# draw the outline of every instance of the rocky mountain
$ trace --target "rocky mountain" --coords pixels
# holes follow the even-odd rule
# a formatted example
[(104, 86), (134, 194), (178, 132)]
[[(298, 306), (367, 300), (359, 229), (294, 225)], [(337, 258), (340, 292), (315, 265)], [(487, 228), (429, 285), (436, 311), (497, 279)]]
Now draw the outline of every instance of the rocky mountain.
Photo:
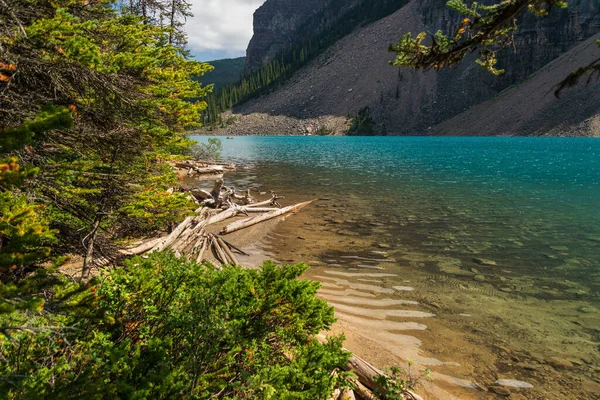
[[(597, 0), (582, 0), (571, 2), (568, 10), (555, 10), (549, 18), (538, 18), (530, 14), (522, 19), (514, 48), (500, 54), (500, 66), (506, 69), (506, 73), (498, 78), (492, 76), (474, 63), (474, 56), (452, 70), (420, 72), (389, 66), (392, 55), (386, 51), (388, 44), (396, 41), (406, 32), (452, 30), (458, 18), (441, 0), (410, 0), (391, 15), (354, 31), (332, 45), (329, 49), (300, 70), (282, 87), (270, 94), (244, 104), (234, 110), (238, 122), (227, 129), (231, 133), (294, 134), (321, 131), (342, 132), (347, 125), (347, 117), (368, 106), (379, 131), (398, 135), (417, 135), (438, 132), (437, 126), (460, 115), (475, 106), (494, 107), (496, 103), (492, 100), (502, 93), (503, 104), (510, 104), (510, 91), (524, 97), (528, 81), (534, 81), (548, 93), (554, 85), (586, 59), (600, 54), (597, 47), (589, 46), (585, 58), (574, 50), (600, 31), (600, 5)], [(282, 47), (301, 39), (295, 36), (305, 21), (319, 19), (319, 12), (325, 12), (332, 3), (310, 0), (268, 0), (255, 14), (255, 34), (248, 49), (247, 65), (255, 65), (274, 56)], [(564, 98), (575, 104), (586, 104), (585, 110), (573, 117), (572, 113), (565, 115), (574, 127), (600, 113), (596, 82), (589, 89), (573, 90)], [(528, 129), (510, 132), (490, 128), (494, 121), (489, 121), (475, 134), (545, 134), (549, 132), (522, 121)], [(556, 119), (566, 108), (557, 106), (561, 102), (550, 95), (541, 102), (557, 101), (539, 110), (538, 121), (546, 111)], [(450, 134), (468, 133), (458, 124)], [(350, 8), (357, 0), (334, 0), (346, 1)], [(329, 16), (329, 23), (335, 23), (335, 16)], [(561, 57), (563, 61), (557, 64), (550, 64)], [(580, 134), (596, 132), (584, 129)], [(543, 66), (552, 73), (542, 73)]]
[(254, 13), (254, 33), (247, 50), (246, 65), (247, 69), (252, 69), (272, 60), (278, 53), (298, 40), (298, 29), (303, 26), (306, 22), (317, 15), (327, 4), (329, 0), (268, 0)]

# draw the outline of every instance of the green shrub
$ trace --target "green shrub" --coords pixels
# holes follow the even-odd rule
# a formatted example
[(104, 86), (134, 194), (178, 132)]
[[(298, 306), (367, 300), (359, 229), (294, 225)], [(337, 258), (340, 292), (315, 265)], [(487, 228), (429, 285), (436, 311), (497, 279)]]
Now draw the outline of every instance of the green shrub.
[(369, 107), (364, 107), (358, 111), (357, 115), (352, 118), (350, 127), (347, 134), (352, 136), (374, 135), (374, 122), (371, 116)]
[(212, 159), (216, 160), (220, 159), (222, 148), (222, 141), (217, 138), (209, 138), (207, 143), (193, 143), (189, 148), (190, 150), (189, 155), (195, 158), (200, 159)]
[(330, 136), (335, 135), (335, 130), (332, 128), (327, 127), (322, 125), (316, 133), (317, 136)]
[[(382, 400), (404, 400), (414, 397), (406, 395), (407, 391), (413, 391), (419, 381), (411, 374), (412, 361), (408, 361), (408, 373), (406, 373), (398, 366), (394, 366), (383, 375), (378, 375), (374, 377), (375, 381), (378, 386), (375, 390), (375, 394)], [(429, 378), (431, 373), (426, 369), (424, 375)]]
[[(330, 327), (334, 320), (332, 308), (314, 296), (319, 283), (298, 279), (307, 267), (303, 265), (277, 267), (269, 261), (258, 271), (229, 266), (220, 272), (212, 267), (180, 261), (171, 253), (158, 253), (146, 258), (135, 258), (127, 262), (124, 268), (111, 271), (87, 288), (62, 280), (55, 285), (51, 298), (34, 307), (23, 309), (0, 309), (0, 324), (6, 336), (0, 338), (0, 354), (5, 360), (0, 366), (0, 393), (8, 394), (8, 398), (69, 398), (80, 396), (91, 398), (229, 398), (326, 399), (344, 375), (331, 373), (346, 362), (349, 355), (342, 349), (340, 336), (323, 345), (312, 335)], [(4, 286), (0, 295), (7, 298), (18, 291)], [(20, 326), (24, 329), (6, 330), (8, 326)]]

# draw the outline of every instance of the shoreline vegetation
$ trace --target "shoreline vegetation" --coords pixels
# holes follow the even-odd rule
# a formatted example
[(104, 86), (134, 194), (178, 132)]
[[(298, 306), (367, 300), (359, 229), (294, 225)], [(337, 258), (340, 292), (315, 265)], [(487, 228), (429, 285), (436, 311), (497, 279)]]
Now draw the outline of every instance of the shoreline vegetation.
[[(286, 198), (271, 192), (271, 199), (258, 202), (250, 193), (249, 188), (241, 194), (235, 188), (224, 186), (223, 173), (236, 171), (236, 164), (226, 162), (192, 159), (173, 163), (179, 174), (184, 174), (204, 180), (216, 175), (214, 186), (210, 192), (199, 188), (180, 186), (171, 190), (188, 193), (200, 207), (196, 210), (197, 216), (187, 218), (167, 235), (149, 240), (132, 248), (123, 249), (122, 254), (137, 256), (154, 252), (169, 251), (177, 258), (188, 262), (207, 263), (218, 270), (232, 266), (242, 266), (235, 254), (246, 256), (250, 255), (228, 241), (224, 237), (233, 232), (251, 227), (264, 222), (298, 212), (316, 200), (308, 201), (284, 207), (278, 201)], [(345, 365), (339, 365), (339, 372), (346, 371), (352, 373), (344, 378), (343, 384), (333, 390), (330, 399), (362, 399), (366, 400), (393, 399), (422, 400), (413, 390), (418, 381), (409, 375), (405, 380), (405, 373), (399, 368), (394, 368), (389, 374), (377, 368), (358, 356), (349, 354)], [(331, 340), (324, 334), (327, 329), (315, 336), (322, 345), (327, 345)], [(210, 227), (225, 224), (217, 233), (209, 233)], [(230, 223), (225, 222), (241, 215), (247, 216)]]
[[(189, 130), (198, 127), (206, 102), (188, 100), (204, 98), (211, 89), (194, 80), (212, 69), (211, 65), (189, 60), (182, 20), (189, 15), (189, 3), (182, 1), (168, 3), (136, 1), (118, 5), (109, 0), (36, 0), (3, 2), (0, 14), (0, 237), (0, 394), (8, 399), (27, 398), (286, 398), (326, 399), (343, 396), (365, 384), (379, 392), (379, 398), (406, 398), (413, 381), (397, 374), (376, 376), (377, 370), (350, 355), (342, 346), (342, 337), (329, 337), (323, 344), (314, 336), (332, 327), (334, 310), (315, 296), (319, 283), (298, 279), (307, 268), (304, 264), (279, 267), (267, 262), (257, 271), (229, 265), (220, 270), (209, 263), (180, 259), (174, 246), (215, 251), (222, 262), (234, 262), (237, 249), (209, 230), (198, 237), (208, 218), (222, 218), (228, 210), (211, 216), (207, 206), (197, 213), (197, 200), (185, 191), (172, 190), (180, 184), (172, 164), (218, 154), (219, 140), (201, 146), (186, 137)], [(171, 232), (148, 249), (163, 250), (137, 256), (119, 251), (134, 237), (159, 237), (164, 232)], [(227, 200), (249, 202), (249, 198), (227, 189), (229, 200), (218, 189), (212, 200), (217, 209)], [(263, 219), (300, 208), (263, 211)], [(230, 215), (251, 211), (249, 205), (231, 206)], [(363, 368), (355, 373), (347, 372), (349, 359)], [(230, 167), (221, 164), (210, 166), (212, 174)], [(78, 274), (63, 273), (76, 262)], [(188, 236), (178, 242), (178, 231)]]

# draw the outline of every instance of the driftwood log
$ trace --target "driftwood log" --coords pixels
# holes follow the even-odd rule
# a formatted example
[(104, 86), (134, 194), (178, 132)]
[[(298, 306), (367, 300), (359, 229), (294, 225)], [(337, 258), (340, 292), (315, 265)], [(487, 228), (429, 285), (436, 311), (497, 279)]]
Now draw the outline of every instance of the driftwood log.
[(311, 203), (307, 202), (281, 209), (273, 208), (239, 206), (231, 203), (229, 208), (220, 211), (213, 215), (202, 217), (189, 216), (168, 235), (139, 246), (134, 249), (128, 250), (128, 254), (141, 254), (145, 252), (160, 251), (170, 248), (175, 251), (177, 256), (200, 262), (205, 260), (206, 250), (210, 249), (216, 260), (224, 264), (240, 265), (235, 253), (249, 255), (219, 236), (205, 233), (208, 226), (222, 222), (239, 214), (260, 213), (261, 215), (241, 220), (241, 222), (251, 220), (251, 224), (246, 223), (236, 226), (235, 230), (239, 230), (282, 215), (297, 211)]
[(217, 161), (206, 160), (196, 159), (192, 161), (197, 165), (208, 166), (213, 165), (222, 166), (227, 170), (234, 170), (236, 169), (236, 165), (234, 163), (230, 163)]
[(176, 162), (175, 167), (182, 169), (188, 172), (188, 175), (192, 175), (196, 174), (200, 175), (215, 174), (222, 174), (226, 171), (230, 171), (235, 170), (236, 166), (233, 164), (216, 161), (200, 160), (186, 160), (188, 161)]
[(315, 201), (314, 200), (302, 203), (280, 209), (261, 215), (249, 218), (234, 222), (230, 224), (223, 228), (221, 234), (225, 235), (257, 224), (266, 221), (289, 213), (296, 212), (310, 204)]
[[(374, 395), (374, 391), (381, 388), (376, 382), (375, 376), (386, 376), (385, 372), (375, 367), (366, 361), (356, 355), (352, 355), (348, 361), (348, 364), (344, 367), (348, 371), (352, 371), (358, 378), (353, 382), (355, 387), (354, 391), (355, 391), (359, 398), (369, 400), (377, 400), (377, 396)], [(408, 400), (423, 400), (419, 395), (409, 390), (403, 393)], [(323, 344), (327, 343), (327, 337), (323, 334), (318, 334), (317, 339)]]
[(216, 161), (202, 160), (189, 160), (182, 162), (177, 162), (173, 165), (176, 167), (182, 169), (186, 171), (188, 176), (195, 175), (220, 175), (227, 171), (235, 170), (236, 168), (235, 164), (220, 162)]
[(248, 205), (248, 207), (255, 207), (272, 206), (283, 207), (279, 204), (278, 200), (283, 199), (285, 199), (285, 197), (279, 196), (273, 193), (272, 192), (272, 197), (270, 200), (266, 200), (261, 202), (255, 203)]

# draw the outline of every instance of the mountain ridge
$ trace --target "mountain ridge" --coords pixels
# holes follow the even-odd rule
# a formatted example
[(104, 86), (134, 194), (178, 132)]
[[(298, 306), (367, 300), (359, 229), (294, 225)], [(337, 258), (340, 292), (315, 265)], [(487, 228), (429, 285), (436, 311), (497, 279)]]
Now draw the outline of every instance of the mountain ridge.
[(198, 79), (205, 85), (210, 84), (214, 84), (214, 89), (217, 90), (238, 80), (243, 73), (245, 66), (245, 57), (240, 57), (236, 58), (232, 58), (209, 61), (208, 63), (214, 67), (213, 71), (209, 72)]

